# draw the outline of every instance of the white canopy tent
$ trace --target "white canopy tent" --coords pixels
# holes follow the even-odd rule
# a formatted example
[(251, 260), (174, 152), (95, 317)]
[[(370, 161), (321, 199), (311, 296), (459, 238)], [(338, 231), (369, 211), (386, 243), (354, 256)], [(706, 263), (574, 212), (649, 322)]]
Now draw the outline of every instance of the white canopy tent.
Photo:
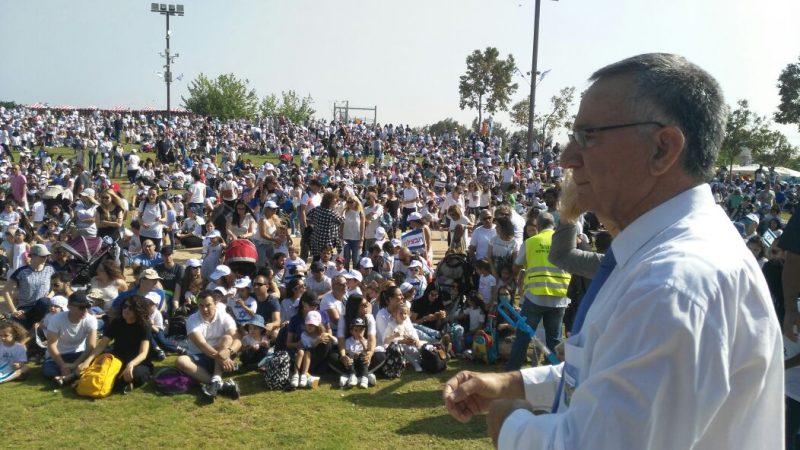
[[(750, 164), (752, 165), (738, 166), (734, 165), (732, 169), (732, 173), (739, 173), (752, 175), (760, 166), (757, 164)], [(787, 178), (800, 177), (800, 171), (798, 171), (783, 167), (775, 167), (775, 172), (783, 178)], [(764, 170), (767, 171), (769, 167), (764, 167)]]

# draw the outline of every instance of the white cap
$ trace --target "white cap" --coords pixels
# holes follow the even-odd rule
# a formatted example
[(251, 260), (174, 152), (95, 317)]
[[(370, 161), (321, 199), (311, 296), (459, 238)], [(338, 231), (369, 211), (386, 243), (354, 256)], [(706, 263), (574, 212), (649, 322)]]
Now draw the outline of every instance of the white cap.
[(374, 265), (371, 258), (365, 257), (360, 259), (359, 266), (362, 268), (372, 268), (375, 266)]
[(63, 310), (67, 310), (68, 300), (66, 297), (60, 295), (56, 295), (50, 299), (51, 306), (57, 306), (61, 308)]
[(407, 282), (403, 282), (399, 287), (399, 288), (404, 295), (413, 289), (414, 289), (414, 286)]
[(239, 278), (235, 281), (234, 286), (237, 288), (250, 288), (251, 286), (251, 279), (247, 276), (243, 276), (245, 277)]
[(217, 237), (221, 237), (221, 235), (220, 231), (215, 229), (216, 230), (211, 231), (206, 237), (211, 238)]
[(415, 259), (414, 261), (413, 259), (409, 265), (409, 268), (419, 267), (421, 268), (423, 267), (422, 263), (418, 260)]
[(378, 241), (382, 241), (387, 237), (387, 233), (385, 229), (384, 228), (380, 226), (376, 228), (375, 235), (375, 239)]
[(415, 211), (410, 214), (409, 215), (407, 220), (410, 221), (421, 221), (423, 218), (422, 214), (419, 214), (421, 213)]
[(151, 302), (157, 306), (161, 303), (161, 297), (157, 292), (153, 291), (152, 291), (145, 295), (146, 299), (151, 301)]
[(186, 261), (186, 267), (189, 268), (200, 267), (202, 266), (202, 262), (198, 259), (193, 258)]
[(350, 270), (343, 273), (342, 272), (342, 276), (346, 279), (355, 279), (359, 282), (360, 282), (364, 279), (362, 275), (359, 271), (355, 270)]
[(274, 201), (270, 200), (265, 203), (264, 207), (270, 209), (277, 209), (279, 208), (277, 204)]
[(399, 239), (392, 239), (390, 242), (393, 247), (397, 247), (402, 246), (402, 241)]
[(213, 280), (217, 280), (225, 276), (227, 276), (231, 274), (231, 269), (226, 265), (218, 265), (212, 273), (211, 272), (210, 278)]
[(91, 188), (87, 188), (83, 190), (80, 195), (82, 196), (93, 197), (95, 196), (95, 190)]
[(745, 218), (757, 224), (760, 222), (758, 215), (755, 214), (755, 213), (751, 213), (747, 215), (746, 214)]

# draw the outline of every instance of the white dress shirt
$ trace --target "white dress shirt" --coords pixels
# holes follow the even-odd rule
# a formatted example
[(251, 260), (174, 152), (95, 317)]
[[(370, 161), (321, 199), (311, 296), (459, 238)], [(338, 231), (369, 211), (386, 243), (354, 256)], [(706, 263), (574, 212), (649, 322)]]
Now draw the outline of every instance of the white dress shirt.
[(721, 209), (715, 205), (708, 184), (684, 192), (650, 210), (624, 229), (611, 245), (618, 264), (596, 296), (580, 333), (569, 338), (564, 346), (567, 363), (557, 367), (540, 367), (523, 370), (526, 398), (533, 406), (547, 409), (555, 394), (562, 372), (571, 372), (572, 389), (567, 382), (556, 414), (535, 416), (526, 410), (517, 410), (504, 421), (499, 438), (499, 449), (535, 448), (540, 449), (778, 449), (784, 446), (784, 381), (781, 333), (766, 283), (756, 262)]

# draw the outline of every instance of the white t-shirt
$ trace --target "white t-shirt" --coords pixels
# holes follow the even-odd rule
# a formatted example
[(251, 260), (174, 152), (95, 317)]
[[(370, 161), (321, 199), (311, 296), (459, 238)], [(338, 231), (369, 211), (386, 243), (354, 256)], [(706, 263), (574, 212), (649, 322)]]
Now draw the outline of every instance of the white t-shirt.
[(343, 302), (335, 298), (332, 292), (329, 292), (323, 296), (320, 301), (320, 305), (319, 309), (321, 313), (328, 314), (329, 309), (336, 309), (338, 312), (340, 317), (344, 317), (344, 306)]
[[(97, 330), (97, 321), (94, 315), (88, 314), (77, 323), (73, 323), (69, 320), (68, 311), (63, 311), (53, 316), (49, 322), (47, 329), (48, 333), (55, 333), (58, 337), (57, 348), (60, 354), (75, 353), (83, 352), (86, 347), (86, 339), (92, 332)], [(49, 349), (46, 354), (49, 358)]]
[(135, 170), (139, 170), (139, 168), (140, 158), (135, 154), (131, 154), (128, 159), (128, 170), (134, 171)]
[[(199, 311), (191, 315), (188, 319), (186, 324), (187, 334), (197, 333), (204, 338), (208, 345), (216, 348), (225, 334), (236, 331), (236, 325), (234, 319), (226, 312), (222, 306), (218, 304), (214, 318), (210, 322), (206, 322), (202, 317)], [(188, 339), (188, 353), (193, 354), (203, 354), (202, 350), (190, 339)]]
[(514, 169), (513, 169), (509, 167), (504, 169), (503, 169), (501, 173), (502, 181), (504, 183), (511, 183), (513, 182), (516, 175)]
[(475, 253), (475, 258), (479, 260), (486, 257), (491, 239), (496, 235), (496, 231), (494, 227), (488, 229), (482, 226), (474, 228), (472, 236), (468, 246), (473, 246), (476, 248)]
[[(237, 301), (239, 297), (235, 298), (232, 298), (228, 300), (227, 304), (231, 309), (233, 311), (235, 320), (240, 324), (249, 321), (252, 317)], [(251, 310), (255, 311), (257, 307), (257, 301), (254, 297), (250, 296), (244, 301), (246, 307)]]
[(469, 319), (469, 332), (473, 333), (478, 330), (481, 324), (485, 319), (485, 315), (480, 308), (467, 308), (466, 313)]
[(402, 208), (416, 208), (417, 204), (416, 205), (419, 195), (418, 191), (415, 187), (403, 188), (403, 201)]
[(198, 181), (194, 183), (189, 186), (188, 190), (190, 194), (189, 203), (201, 204), (205, 202), (206, 186), (204, 183)]
[(483, 299), (484, 303), (488, 305), (493, 299), (492, 294), (493, 289), (497, 283), (495, 277), (490, 274), (480, 276), (479, 285), (479, 293)]

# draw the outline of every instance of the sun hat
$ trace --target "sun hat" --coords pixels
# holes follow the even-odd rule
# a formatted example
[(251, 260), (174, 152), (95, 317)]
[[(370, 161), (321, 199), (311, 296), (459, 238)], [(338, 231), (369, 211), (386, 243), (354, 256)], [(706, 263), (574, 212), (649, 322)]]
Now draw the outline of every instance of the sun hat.
[(371, 258), (365, 257), (360, 259), (359, 266), (361, 268), (372, 268), (375, 266), (374, 265)]
[(161, 280), (162, 278), (161, 277), (155, 269), (151, 268), (146, 268), (148, 269), (143, 270), (139, 276), (139, 279), (157, 280)]
[(245, 325), (251, 326), (255, 326), (264, 329), (266, 329), (265, 325), (265, 321), (263, 317), (261, 315), (255, 314)]
[(153, 292), (150, 292), (145, 295), (145, 299), (149, 300), (151, 302), (155, 305), (158, 306), (161, 302), (161, 297), (159, 293), (157, 292), (151, 291)]
[(321, 314), (317, 311), (309, 311), (306, 316), (305, 320), (305, 324), (308, 325), (312, 325), (317, 326), (321, 325), (322, 319)]
[(193, 258), (186, 261), (186, 267), (191, 268), (200, 267), (202, 266), (202, 262), (198, 259)]
[(215, 269), (211, 274), (209, 278), (213, 280), (218, 280), (223, 277), (231, 274), (231, 269), (226, 265), (217, 265)]
[(234, 287), (239, 288), (249, 288), (252, 286), (250, 277), (246, 276), (237, 279), (234, 284)]

